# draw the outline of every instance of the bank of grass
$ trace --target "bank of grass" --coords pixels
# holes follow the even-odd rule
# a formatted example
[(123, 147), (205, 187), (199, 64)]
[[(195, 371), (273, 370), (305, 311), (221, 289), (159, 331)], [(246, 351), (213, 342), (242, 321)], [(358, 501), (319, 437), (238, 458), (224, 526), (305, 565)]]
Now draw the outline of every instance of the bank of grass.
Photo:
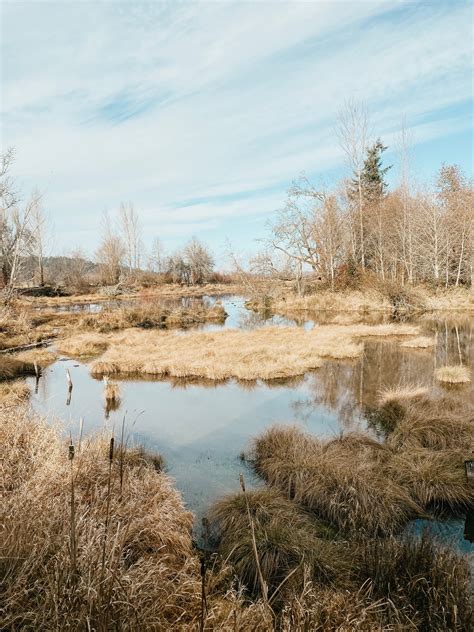
[(30, 375), (35, 375), (35, 370), (34, 363), (12, 357), (9, 355), (5, 354), (0, 356), (0, 381), (13, 379)]
[(184, 335), (171, 332), (141, 331), (130, 330), (107, 336), (108, 349), (101, 358), (93, 363), (91, 370), (94, 375), (149, 375), (179, 377), (200, 377), (215, 380), (222, 380), (234, 377), (243, 380), (286, 378), (301, 375), (310, 370), (320, 367), (325, 358), (342, 359), (359, 357), (364, 347), (359, 339), (372, 336), (382, 337), (418, 335), (418, 327), (404, 324), (390, 325), (321, 326), (309, 331), (299, 328), (270, 327), (247, 331), (231, 329), (213, 332), (189, 332)]
[(458, 365), (449, 366), (441, 367), (435, 370), (435, 378), (440, 382), (446, 384), (466, 384), (471, 381), (470, 372), (469, 368), (462, 366)]
[(327, 442), (319, 440), (296, 427), (281, 427), (275, 426), (268, 429), (255, 439), (249, 454), (256, 470), (268, 484), (278, 489), (341, 532), (361, 536), (386, 535), (400, 531), (409, 520), (423, 515), (422, 507), (416, 503), (408, 491), (387, 474), (391, 455), (390, 450), (382, 444), (362, 434), (352, 433)]
[(398, 402), (393, 397), (380, 407), (377, 418), (379, 425), (387, 435), (385, 442), (378, 442), (363, 434), (349, 433), (337, 439), (322, 441), (296, 427), (271, 427), (253, 441), (248, 455), (256, 470), (266, 482), (342, 532), (356, 537), (360, 535), (388, 535), (399, 532), (410, 519), (441, 510), (461, 511), (474, 506), (474, 487), (468, 483), (463, 462), (473, 456), (474, 436), (474, 408), (468, 403), (448, 397), (433, 399), (423, 395), (404, 397), (401, 391)]
[(425, 631), (468, 630), (472, 620), (469, 569), (465, 559), (434, 541), (426, 533), (422, 536), (344, 539), (334, 537), (334, 532), (326, 525), (303, 511), (300, 506), (271, 488), (226, 496), (216, 503), (210, 515), (218, 535), (219, 551), (230, 563), (249, 593), (256, 599), (266, 594), (280, 630), (309, 630), (332, 631), (376, 630)]
[(185, 285), (169, 283), (164, 283), (146, 287), (139, 286), (121, 289), (113, 288), (97, 288), (93, 291), (81, 292), (72, 292), (68, 295), (58, 296), (29, 297), (25, 296), (20, 297), (18, 301), (24, 307), (66, 307), (70, 305), (85, 305), (93, 303), (107, 302), (111, 300), (119, 302), (137, 299), (145, 299), (150, 300), (164, 298), (176, 298), (235, 295), (240, 295), (246, 291), (240, 283), (208, 283), (197, 285)]
[[(198, 557), (193, 548), (191, 537), (192, 515), (184, 509), (180, 496), (172, 487), (168, 477), (139, 455), (121, 460), (118, 446), (110, 459), (110, 444), (103, 437), (92, 441), (83, 441), (81, 450), (75, 445), (73, 454), (59, 436), (57, 429), (31, 416), (26, 409), (19, 408), (14, 411), (0, 410), (0, 446), (2, 461), (1, 501), (2, 523), (2, 629), (7, 630), (144, 630), (198, 630), (201, 618), (201, 581)], [(271, 630), (271, 613), (260, 603), (246, 604), (229, 582), (222, 588), (226, 568), (221, 575), (207, 578), (207, 613), (203, 616), (208, 630), (234, 630), (237, 619), (241, 630)], [(214, 587), (220, 582), (220, 591)]]
[(359, 279), (356, 287), (349, 287), (331, 290), (322, 286), (311, 288), (305, 295), (297, 295), (287, 287), (276, 286), (270, 296), (252, 298), (248, 303), (249, 308), (258, 310), (265, 308), (279, 314), (295, 313), (304, 311), (374, 313), (419, 314), (432, 311), (474, 311), (474, 293), (471, 288), (443, 288), (433, 289), (426, 286), (402, 286), (368, 277)]
[(435, 342), (434, 338), (429, 337), (425, 336), (420, 336), (418, 337), (414, 337), (402, 342), (401, 346), (405, 348), (412, 348), (425, 349), (430, 348), (434, 346)]
[(147, 302), (136, 302), (136, 304), (107, 308), (95, 313), (84, 314), (77, 325), (79, 329), (96, 331), (104, 333), (126, 329), (133, 327), (145, 329), (159, 328), (163, 329), (175, 327), (185, 328), (208, 322), (224, 323), (227, 315), (221, 304), (207, 305), (197, 302), (188, 306), (179, 306), (170, 308), (157, 302), (153, 303)]

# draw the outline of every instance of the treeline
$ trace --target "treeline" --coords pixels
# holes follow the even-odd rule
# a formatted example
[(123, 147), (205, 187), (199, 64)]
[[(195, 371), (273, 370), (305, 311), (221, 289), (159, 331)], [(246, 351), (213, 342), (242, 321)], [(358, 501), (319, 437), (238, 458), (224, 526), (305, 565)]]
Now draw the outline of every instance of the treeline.
[(143, 279), (143, 271), (158, 275), (155, 280), (186, 284), (200, 284), (213, 279), (215, 263), (208, 247), (196, 237), (192, 238), (181, 248), (168, 255), (158, 237), (154, 239), (150, 251), (146, 252), (142, 237), (142, 228), (139, 216), (132, 203), (120, 205), (117, 216), (111, 219), (109, 214), (104, 214), (101, 241), (95, 258), (100, 267), (101, 281), (105, 284), (116, 284), (125, 279), (130, 280)]
[(338, 132), (341, 145), (347, 158), (349, 176), (330, 191), (314, 187), (306, 178), (301, 178), (290, 188), (286, 205), (273, 223), (264, 250), (252, 261), (252, 271), (267, 275), (301, 280), (308, 269), (333, 288), (348, 283), (362, 275), (373, 275), (382, 280), (401, 284), (472, 285), (474, 276), (474, 243), (473, 186), (457, 165), (443, 165), (431, 186), (417, 186), (409, 174), (407, 138), (402, 134), (400, 149), (400, 175), (398, 185), (392, 190), (388, 189), (386, 177), (391, 165), (384, 165), (383, 158), (387, 148), (380, 139), (371, 142), (367, 141), (368, 119), (363, 107), (349, 103), (340, 116)]
[(52, 226), (43, 207), (41, 195), (35, 191), (25, 202), (16, 190), (10, 172), (15, 153), (11, 149), (0, 155), (0, 286), (8, 297), (18, 285), (64, 285), (82, 290), (91, 285), (116, 285), (120, 283), (166, 282), (188, 284), (199, 284), (209, 281), (220, 281), (224, 278), (214, 271), (215, 263), (208, 247), (194, 236), (182, 248), (167, 254), (160, 240), (156, 237), (148, 253), (142, 238), (143, 232), (139, 215), (131, 203), (121, 205), (117, 212), (111, 215), (105, 212), (102, 223), (100, 244), (91, 262), (81, 249), (73, 250), (67, 257), (48, 257), (53, 247)]

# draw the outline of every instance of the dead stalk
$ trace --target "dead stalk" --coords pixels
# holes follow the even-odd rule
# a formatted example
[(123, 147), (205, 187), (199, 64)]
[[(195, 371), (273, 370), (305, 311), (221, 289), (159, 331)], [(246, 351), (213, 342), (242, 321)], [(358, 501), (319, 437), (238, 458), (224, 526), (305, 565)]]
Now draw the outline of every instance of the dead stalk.
[(246, 492), (245, 482), (243, 474), (240, 474), (240, 483), (242, 491), (244, 495), (251, 533), (252, 543), (253, 550), (260, 584), (262, 593), (263, 599), (266, 605), (268, 605), (268, 588), (263, 576), (260, 563), (256, 541), (254, 523), (251, 515), (250, 508)]

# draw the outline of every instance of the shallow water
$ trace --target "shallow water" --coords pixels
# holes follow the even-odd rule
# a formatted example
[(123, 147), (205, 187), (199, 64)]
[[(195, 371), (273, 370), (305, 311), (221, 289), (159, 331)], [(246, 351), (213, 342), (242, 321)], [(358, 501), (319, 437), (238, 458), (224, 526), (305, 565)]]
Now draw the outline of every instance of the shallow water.
[[(418, 322), (425, 331), (436, 336), (436, 348), (427, 350), (403, 349), (397, 341), (366, 341), (363, 357), (353, 361), (326, 362), (321, 368), (302, 377), (283, 382), (243, 384), (233, 380), (217, 384), (178, 380), (121, 380), (121, 408), (105, 416), (102, 381), (91, 378), (87, 365), (65, 358), (56, 362), (45, 371), (32, 398), (32, 407), (51, 418), (60, 418), (65, 424), (67, 432), (77, 436), (80, 418), (84, 417), (84, 433), (106, 428), (119, 434), (124, 416), (131, 443), (140, 443), (164, 455), (167, 470), (182, 493), (186, 504), (196, 515), (197, 523), (213, 501), (224, 493), (239, 490), (239, 474), (243, 473), (249, 486), (260, 484), (248, 466), (240, 458), (241, 452), (247, 448), (250, 440), (273, 423), (298, 423), (317, 436), (332, 437), (345, 430), (365, 429), (375, 434), (366, 421), (366, 411), (375, 405), (380, 390), (409, 382), (433, 387), (433, 369), (445, 363), (474, 365), (472, 338), (474, 323), (471, 318), (460, 317), (449, 320), (428, 318)], [(226, 297), (221, 299), (228, 316), (224, 325), (206, 324), (202, 329), (213, 330), (225, 327), (248, 328), (276, 325), (315, 327), (325, 319), (321, 314), (305, 321), (255, 314), (245, 309), (243, 297)], [(454, 541), (463, 551), (474, 551), (474, 546), (463, 539), (464, 522), (461, 518), (429, 524), (442, 539)], [(67, 406), (66, 367), (70, 370), (74, 386), (71, 401)], [(473, 397), (473, 386), (455, 391), (457, 397)], [(418, 521), (409, 528), (421, 529), (422, 522)], [(205, 297), (204, 301), (214, 302), (217, 297)], [(29, 382), (34, 390), (34, 378)]]

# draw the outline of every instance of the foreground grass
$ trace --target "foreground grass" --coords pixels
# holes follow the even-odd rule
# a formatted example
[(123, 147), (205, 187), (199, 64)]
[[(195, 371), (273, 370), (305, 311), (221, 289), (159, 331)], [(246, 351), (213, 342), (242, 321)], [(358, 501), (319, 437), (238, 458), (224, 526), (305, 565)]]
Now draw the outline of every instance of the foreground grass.
[(362, 352), (363, 346), (359, 339), (370, 336), (384, 337), (389, 336), (416, 336), (419, 332), (418, 327), (402, 324), (370, 326), (366, 325), (342, 326), (321, 326), (309, 331), (297, 328), (271, 327), (248, 331), (230, 329), (216, 332), (190, 332), (185, 335), (166, 332), (141, 332), (130, 330), (102, 338), (109, 347), (104, 355), (92, 365), (92, 375), (149, 375), (179, 377), (201, 377), (213, 380), (221, 380), (233, 377), (244, 380), (285, 378), (300, 375), (321, 365), (324, 358), (357, 358)]
[[(274, 490), (259, 490), (221, 500), (211, 518), (219, 531), (221, 558), (207, 557), (207, 570), (202, 581), (201, 564), (191, 540), (192, 517), (162, 470), (162, 460), (137, 448), (121, 452), (120, 445), (112, 446), (104, 437), (73, 444), (73, 451), (63, 442), (55, 428), (32, 416), (25, 407), (0, 410), (2, 555), (0, 566), (2, 581), (2, 630), (74, 631), (191, 630), (286, 632), (414, 631), (468, 630), (471, 619), (468, 600), (469, 580), (466, 564), (456, 555), (422, 539), (368, 541), (363, 545), (337, 537), (333, 529)], [(264, 599), (256, 575), (255, 550), (269, 591)]]
[(433, 541), (425, 533), (422, 537), (345, 539), (337, 538), (327, 525), (302, 510), (300, 506), (271, 488), (231, 495), (215, 504), (211, 517), (219, 535), (219, 550), (229, 561), (255, 599), (264, 596), (289, 630), (352, 630), (387, 630), (438, 632), (449, 630), (469, 630), (472, 619), (468, 565), (463, 558)]
[[(1, 570), (2, 580), (2, 630), (64, 630), (198, 630), (201, 613), (201, 582), (198, 558), (193, 549), (191, 535), (192, 515), (184, 509), (180, 496), (172, 487), (168, 477), (157, 469), (157, 462), (132, 451), (122, 459), (119, 450), (113, 454), (107, 441), (99, 439), (74, 446), (73, 458), (54, 428), (29, 415), (26, 409), (0, 410), (0, 439), (2, 463), (1, 512), (3, 529)], [(209, 578), (206, 629), (233, 630), (237, 619), (244, 630), (271, 630), (271, 616), (261, 604), (246, 604), (230, 585), (213, 595), (213, 579)]]

